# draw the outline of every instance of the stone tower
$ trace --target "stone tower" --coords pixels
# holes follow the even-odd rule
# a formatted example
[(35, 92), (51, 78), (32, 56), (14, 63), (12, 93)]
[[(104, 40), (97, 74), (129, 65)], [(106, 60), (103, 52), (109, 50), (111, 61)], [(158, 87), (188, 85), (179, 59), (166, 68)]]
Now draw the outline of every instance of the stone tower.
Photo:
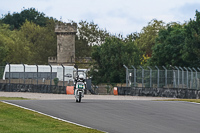
[(76, 23), (70, 24), (72, 23), (64, 23), (60, 24), (56, 24), (55, 28), (55, 32), (57, 35), (57, 58), (49, 57), (49, 59), (48, 60), (50, 64), (55, 65), (61, 65), (59, 64), (68, 65), (74, 65), (75, 63), (75, 37), (77, 30), (77, 25)]

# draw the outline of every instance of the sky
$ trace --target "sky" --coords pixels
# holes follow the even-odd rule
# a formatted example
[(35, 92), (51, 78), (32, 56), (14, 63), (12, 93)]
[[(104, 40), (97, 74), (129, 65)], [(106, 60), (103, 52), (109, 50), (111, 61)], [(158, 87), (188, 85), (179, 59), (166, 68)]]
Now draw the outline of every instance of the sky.
[(78, 23), (82, 20), (89, 22), (93, 22), (98, 25), (101, 29), (105, 29), (112, 34), (121, 34), (124, 36), (136, 32), (141, 32), (142, 28), (148, 25), (151, 20), (155, 19), (164, 21), (165, 23), (176, 22), (183, 23), (191, 19), (189, 18), (194, 19), (196, 10), (200, 11), (200, 0), (0, 0), (0, 15), (4, 15), (9, 12), (11, 13), (16, 12), (20, 13), (23, 9), (34, 8), (39, 12), (43, 12), (46, 16), (55, 18), (61, 20), (65, 22), (69, 22), (72, 20)]

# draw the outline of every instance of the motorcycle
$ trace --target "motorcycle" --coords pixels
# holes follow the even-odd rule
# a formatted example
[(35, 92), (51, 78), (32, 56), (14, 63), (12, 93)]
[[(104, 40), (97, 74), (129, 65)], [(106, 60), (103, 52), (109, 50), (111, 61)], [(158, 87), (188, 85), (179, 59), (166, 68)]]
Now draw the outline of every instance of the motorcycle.
[(79, 102), (80, 104), (82, 97), (84, 97), (84, 91), (86, 88), (86, 84), (85, 80), (86, 78), (85, 71), (81, 70), (78, 70), (78, 66), (75, 65), (76, 70), (74, 72), (74, 78), (75, 76), (74, 81), (74, 91), (76, 102)]
[(78, 82), (76, 83), (75, 96), (76, 102), (79, 102), (80, 104), (82, 97), (84, 97), (84, 93), (85, 85), (83, 82)]

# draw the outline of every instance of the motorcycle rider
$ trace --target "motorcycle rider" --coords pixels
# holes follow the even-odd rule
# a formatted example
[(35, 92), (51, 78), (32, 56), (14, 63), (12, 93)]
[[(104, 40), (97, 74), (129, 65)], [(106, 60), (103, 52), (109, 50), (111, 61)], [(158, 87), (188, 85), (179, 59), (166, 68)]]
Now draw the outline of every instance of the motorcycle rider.
[(76, 86), (77, 82), (83, 82), (85, 84), (83, 85), (87, 85), (85, 83), (84, 75), (82, 74), (78, 75), (75, 79), (74, 85), (74, 89), (76, 89)]
[(84, 76), (85, 75), (81, 74), (79, 75), (75, 78), (74, 87), (74, 94), (76, 94), (76, 90), (77, 91), (76, 89), (79, 82), (80, 84), (80, 82), (84, 84), (84, 89), (86, 89), (86, 83), (84, 77)]

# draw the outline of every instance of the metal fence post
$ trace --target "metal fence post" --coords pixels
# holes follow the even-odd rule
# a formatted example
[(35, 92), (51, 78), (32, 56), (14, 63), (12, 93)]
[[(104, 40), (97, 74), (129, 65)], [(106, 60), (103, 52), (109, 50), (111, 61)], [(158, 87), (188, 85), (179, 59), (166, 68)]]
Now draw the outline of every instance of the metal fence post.
[(10, 63), (7, 63), (9, 67), (9, 82), (8, 87), (9, 85), (9, 92), (10, 90), (10, 74), (11, 68)]
[(150, 89), (152, 86), (152, 71), (151, 67), (148, 66), (146, 67), (150, 69)]
[(24, 68), (24, 73), (23, 71), (24, 74), (23, 75), (24, 85), (25, 83), (25, 66), (22, 62), (22, 64)]
[(192, 83), (191, 89), (193, 89), (193, 72), (191, 68), (189, 66), (188, 68), (191, 72), (191, 85)]
[(177, 68), (178, 74), (178, 87), (179, 89), (179, 84), (180, 84), (179, 80), (180, 74), (179, 76), (179, 71), (178, 67), (175, 66), (176, 70)]
[(175, 70), (173, 68), (173, 87), (176, 88), (176, 79)]
[(188, 82), (189, 78), (188, 80), (188, 69), (186, 67), (182, 67), (186, 70), (187, 74), (187, 79), (186, 77), (187, 84), (186, 82), (187, 85), (188, 90), (189, 89)]
[[(197, 68), (200, 71), (200, 68), (198, 67)], [(198, 86), (198, 89), (199, 89), (199, 86)], [(198, 78), (198, 77), (197, 78)], [(197, 79), (198, 80), (198, 79)]]
[(195, 74), (196, 81), (195, 85), (197, 90), (197, 81), (198, 79), (197, 74), (197, 70), (193, 67), (192, 69), (194, 70), (196, 75)]
[(133, 65), (132, 67), (134, 70), (134, 87), (136, 87), (136, 69)]
[(50, 68), (50, 89), (51, 91), (52, 81), (52, 68), (51, 64), (49, 64)]
[(167, 88), (167, 70), (163, 65), (162, 67), (164, 68), (165, 72), (165, 85)]
[(184, 70), (180, 67), (179, 67), (182, 71), (182, 88), (184, 88)]
[(37, 69), (37, 81), (36, 79), (37, 83), (37, 90), (38, 88), (38, 66), (39, 65), (35, 64)]
[(64, 68), (63, 64), (60, 65), (63, 67), (63, 89), (64, 87), (64, 82), (65, 70), (65, 66)]
[(130, 88), (132, 85), (132, 72), (129, 72), (128, 70), (128, 75), (129, 73), (128, 78), (128, 84)]
[(156, 66), (155, 66), (158, 71), (157, 78), (157, 88), (159, 88), (159, 68)]
[(128, 87), (128, 67), (127, 69), (126, 65), (122, 65), (125, 67), (126, 71), (126, 87)]
[(138, 66), (142, 69), (142, 89), (144, 86), (144, 70), (142, 66)]

